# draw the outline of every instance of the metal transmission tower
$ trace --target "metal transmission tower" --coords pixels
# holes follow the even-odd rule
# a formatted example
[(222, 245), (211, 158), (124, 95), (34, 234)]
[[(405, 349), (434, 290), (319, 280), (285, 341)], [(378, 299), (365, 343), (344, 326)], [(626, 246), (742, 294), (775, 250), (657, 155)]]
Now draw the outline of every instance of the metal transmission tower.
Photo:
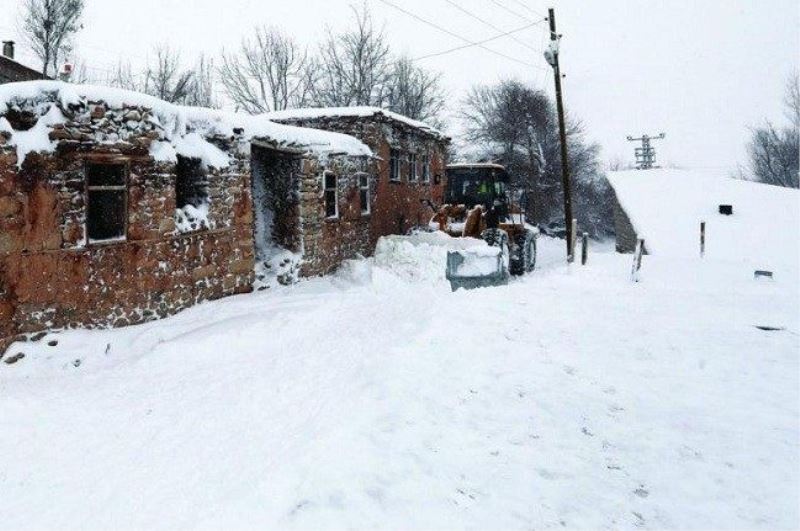
[(635, 138), (631, 136), (627, 136), (627, 141), (641, 141), (642, 145), (639, 147), (635, 148), (635, 154), (637, 169), (651, 169), (656, 161), (656, 155), (655, 148), (651, 147), (650, 142), (651, 140), (664, 139), (666, 134), (662, 132), (657, 136), (650, 136), (644, 133), (641, 137)]

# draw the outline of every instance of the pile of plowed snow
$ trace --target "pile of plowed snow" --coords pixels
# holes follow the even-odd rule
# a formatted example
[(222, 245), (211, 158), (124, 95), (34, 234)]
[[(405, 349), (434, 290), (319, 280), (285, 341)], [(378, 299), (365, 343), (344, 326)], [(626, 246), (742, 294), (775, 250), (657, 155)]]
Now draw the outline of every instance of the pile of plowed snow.
[(447, 254), (448, 250), (459, 250), (489, 248), (488, 244), (482, 240), (474, 238), (454, 238), (442, 232), (435, 232), (427, 233), (421, 232), (408, 236), (387, 236), (380, 239), (375, 250), (374, 259), (375, 265), (396, 275), (404, 280), (412, 282), (432, 283), (445, 282), (445, 277)]

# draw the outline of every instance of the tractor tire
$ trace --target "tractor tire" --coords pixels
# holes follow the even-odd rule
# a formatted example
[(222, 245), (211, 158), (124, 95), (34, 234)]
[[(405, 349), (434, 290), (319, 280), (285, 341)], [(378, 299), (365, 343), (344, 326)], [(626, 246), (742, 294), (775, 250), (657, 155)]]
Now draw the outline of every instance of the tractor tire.
[(531, 271), (535, 268), (536, 256), (536, 235), (533, 231), (525, 229), (525, 231), (516, 235), (510, 259), (509, 269), (512, 275), (522, 275)]
[(504, 258), (505, 267), (508, 268), (510, 261), (510, 246), (507, 233), (503, 230), (495, 228), (493, 229), (486, 229), (481, 233), (481, 237), (489, 246), (496, 247), (500, 247)]

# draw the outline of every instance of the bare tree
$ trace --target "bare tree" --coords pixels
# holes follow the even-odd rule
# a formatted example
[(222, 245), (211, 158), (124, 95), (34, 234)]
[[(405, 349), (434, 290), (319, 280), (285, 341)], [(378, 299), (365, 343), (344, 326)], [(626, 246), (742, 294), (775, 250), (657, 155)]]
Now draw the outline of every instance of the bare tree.
[(766, 121), (764, 126), (751, 129), (752, 137), (747, 147), (749, 158), (749, 175), (755, 180), (773, 185), (796, 188), (800, 188), (800, 83), (796, 72), (787, 80), (785, 100), (786, 108), (786, 115), (790, 122), (788, 126), (782, 128), (776, 127), (771, 121)]
[(186, 96), (181, 103), (192, 106), (196, 106), (210, 108), (217, 108), (220, 106), (215, 94), (214, 85), (214, 67), (213, 60), (207, 58), (201, 54), (194, 65), (191, 82), (187, 90)]
[(155, 48), (156, 60), (155, 65), (148, 65), (144, 77), (144, 92), (169, 102), (184, 102), (192, 89), (194, 74), (191, 70), (183, 70), (181, 66), (180, 54), (172, 50), (169, 46), (162, 45)]
[(375, 27), (365, 3), (361, 8), (353, 7), (356, 25), (351, 30), (336, 34), (329, 31), (326, 40), (320, 45), (315, 80), (312, 92), (313, 104), (321, 106), (382, 105), (385, 99), (386, 84), (391, 74), (389, 48), (385, 41), (384, 31)]
[[(472, 143), (482, 147), (481, 152), (484, 158), (502, 162), (514, 178), (514, 186), (526, 191), (528, 199), (526, 207), (528, 218), (542, 224), (563, 223), (561, 172), (558, 132), (554, 104), (545, 93), (514, 80), (507, 80), (494, 85), (473, 87), (465, 100), (462, 115), (466, 128), (466, 138)], [(613, 230), (611, 190), (600, 169), (599, 146), (586, 141), (582, 124), (573, 118), (568, 124), (569, 161), (573, 178), (576, 212), (580, 225), (595, 237), (608, 236)]]
[(23, 5), (22, 28), (31, 47), (42, 62), (42, 75), (48, 76), (57, 72), (60, 61), (72, 50), (72, 37), (81, 27), (80, 20), (84, 6), (83, 0), (26, 0)]
[(256, 28), (254, 39), (243, 39), (238, 55), (223, 52), (219, 75), (226, 92), (236, 106), (252, 114), (260, 113), (306, 105), (310, 89), (307, 53), (298, 46), (293, 38), (274, 28)]
[(116, 66), (113, 71), (108, 74), (104, 84), (113, 87), (136, 91), (144, 91), (144, 80), (135, 75), (131, 67), (130, 63), (123, 63), (121, 60)]
[(409, 117), (436, 125), (440, 122), (439, 117), (444, 107), (444, 94), (441, 88), (440, 76), (427, 71), (415, 65), (410, 58), (402, 57), (397, 59), (392, 63), (389, 77), (384, 92), (384, 105), (391, 110)]
[(795, 71), (787, 80), (784, 102), (786, 106), (786, 116), (795, 128), (800, 128), (800, 72)]

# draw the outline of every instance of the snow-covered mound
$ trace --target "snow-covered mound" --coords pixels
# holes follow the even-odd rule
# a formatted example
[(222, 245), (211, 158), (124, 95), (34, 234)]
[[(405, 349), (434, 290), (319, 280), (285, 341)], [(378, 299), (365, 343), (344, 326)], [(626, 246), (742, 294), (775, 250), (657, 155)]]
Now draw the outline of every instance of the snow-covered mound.
[[(800, 254), (800, 194), (797, 190), (732, 179), (707, 170), (654, 169), (645, 171), (633, 170), (609, 173), (608, 178), (639, 237), (645, 239), (648, 253), (671, 257), (695, 257), (699, 255), (700, 223), (706, 221), (706, 257), (745, 264), (759, 268), (796, 271)], [(718, 210), (720, 204), (733, 205), (733, 216), (721, 215)]]
[[(8, 110), (25, 110), (46, 117), (52, 108), (68, 109), (72, 107), (85, 107), (90, 103), (103, 103), (114, 110), (128, 106), (143, 107), (151, 110), (166, 139), (178, 147), (182, 139), (189, 134), (198, 133), (202, 136), (219, 135), (233, 137), (237, 132), (247, 140), (256, 139), (284, 147), (295, 148), (322, 155), (333, 154), (345, 154), (355, 156), (371, 156), (371, 150), (359, 140), (348, 135), (274, 123), (265, 114), (256, 116), (197, 107), (179, 106), (142, 93), (108, 87), (74, 84), (46, 80), (3, 84), (0, 89), (0, 130), (12, 133), (10, 141), (12, 145), (24, 140), (25, 145), (35, 145), (38, 149), (42, 147), (42, 142), (49, 142), (46, 127), (40, 127), (35, 131), (43, 140), (37, 144), (21, 131), (14, 131), (2, 117)], [(156, 144), (159, 151), (153, 156), (171, 158), (172, 153), (162, 144)], [(51, 125), (54, 120), (49, 120), (45, 125)]]

